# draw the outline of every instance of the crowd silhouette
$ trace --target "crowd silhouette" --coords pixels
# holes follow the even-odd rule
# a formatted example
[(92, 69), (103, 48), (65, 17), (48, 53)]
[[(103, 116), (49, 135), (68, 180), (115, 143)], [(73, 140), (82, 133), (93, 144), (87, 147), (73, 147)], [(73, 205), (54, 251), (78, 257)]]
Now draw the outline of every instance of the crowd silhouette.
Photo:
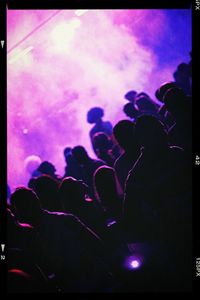
[(113, 126), (109, 121), (103, 121), (104, 111), (102, 107), (93, 107), (87, 112), (87, 122), (95, 125), (88, 134), (96, 159), (90, 157), (83, 145), (67, 146), (63, 151), (66, 164), (63, 168), (63, 174), (57, 175), (55, 166), (50, 161), (43, 161), (32, 171), (27, 186), (19, 186), (12, 193), (8, 185), (7, 225), (8, 247), (8, 293), (92, 293), (139, 292), (148, 291), (153, 292), (192, 291), (192, 179), (191, 167), (192, 145), (192, 97), (191, 88), (192, 76), (190, 64), (180, 63), (173, 75), (175, 81), (162, 84), (155, 92), (157, 102), (153, 101), (145, 92), (127, 91), (124, 97), (127, 102), (122, 108), (125, 117)]

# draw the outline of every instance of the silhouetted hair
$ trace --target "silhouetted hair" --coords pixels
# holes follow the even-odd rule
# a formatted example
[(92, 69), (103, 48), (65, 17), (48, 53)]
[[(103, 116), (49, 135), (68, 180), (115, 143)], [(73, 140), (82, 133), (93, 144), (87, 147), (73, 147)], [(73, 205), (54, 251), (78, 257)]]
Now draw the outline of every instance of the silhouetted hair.
[(136, 108), (134, 104), (130, 102), (130, 103), (125, 104), (123, 108), (123, 111), (129, 118), (133, 118), (132, 119), (137, 117), (139, 113), (138, 109)]
[(122, 149), (127, 150), (133, 142), (135, 125), (132, 121), (128, 120), (121, 120), (114, 126), (113, 131), (114, 136), (116, 140)]
[(34, 180), (32, 187), (34, 191), (35, 191), (39, 198), (42, 206), (45, 209), (52, 211), (59, 211), (61, 208), (59, 204), (59, 202), (57, 198), (58, 187), (59, 185), (58, 181), (48, 175), (42, 175), (40, 176)]
[(136, 97), (135, 102), (137, 106), (139, 111), (145, 111), (149, 112), (156, 111), (156, 109), (155, 105), (148, 95), (144, 94), (146, 93), (142, 93)]
[(108, 149), (112, 147), (112, 142), (110, 138), (106, 133), (102, 132), (97, 132), (93, 137), (93, 144), (95, 148), (102, 149), (100, 148)]
[(166, 148), (168, 144), (168, 140), (167, 133), (166, 131), (163, 123), (155, 117), (150, 115), (144, 115), (140, 117), (137, 120), (135, 127), (136, 140), (137, 140), (140, 146), (147, 147), (152, 149), (156, 151), (156, 149)]
[(104, 110), (102, 108), (98, 107), (93, 107), (95, 108), (92, 108), (88, 111), (87, 116), (87, 122), (91, 124), (95, 123), (104, 116)]
[(38, 217), (38, 215), (41, 211), (41, 205), (38, 197), (34, 191), (32, 189), (28, 188), (21, 186), (23, 187), (18, 187), (11, 195), (10, 201), (11, 203), (12, 208), (13, 208), (17, 218), (20, 221), (27, 223), (33, 219), (33, 218)]
[(150, 98), (150, 97), (147, 93), (143, 92), (139, 92), (141, 93), (138, 93), (137, 97), (141, 97)]
[(190, 66), (186, 63), (180, 63), (177, 68), (178, 71), (181, 72), (185, 73), (185, 71), (188, 75), (190, 71)]
[(72, 154), (72, 148), (70, 147), (66, 147), (63, 152), (65, 159), (68, 155)]
[(186, 98), (185, 94), (182, 89), (178, 88), (172, 88), (168, 90), (167, 91), (165, 94), (163, 99), (167, 109), (170, 113), (176, 117), (179, 112), (183, 111), (186, 100)]
[(74, 179), (73, 177), (67, 177), (62, 180), (62, 181), (59, 186), (59, 190), (58, 192), (59, 198), (65, 211), (70, 212), (76, 212), (84, 200), (84, 197), (87, 187), (82, 181)]
[(155, 95), (158, 100), (162, 102), (164, 102), (163, 98), (168, 89), (172, 88), (177, 87), (176, 83), (174, 82), (166, 82), (162, 84), (159, 88), (159, 89), (156, 90)]
[(76, 146), (72, 149), (72, 153), (75, 159), (80, 163), (87, 161), (89, 158), (88, 154), (86, 150), (83, 146)]
[(43, 174), (54, 175), (56, 170), (53, 164), (47, 161), (45, 161), (41, 163), (37, 170), (41, 173)]
[(125, 99), (131, 102), (134, 102), (135, 97), (137, 96), (137, 92), (133, 90), (129, 91), (124, 95), (124, 97)]
[(112, 207), (113, 205), (113, 200), (115, 201), (118, 194), (117, 188), (117, 184), (114, 167), (113, 168), (106, 166), (100, 166), (95, 172), (93, 176), (93, 179), (95, 191), (98, 199), (104, 207)]

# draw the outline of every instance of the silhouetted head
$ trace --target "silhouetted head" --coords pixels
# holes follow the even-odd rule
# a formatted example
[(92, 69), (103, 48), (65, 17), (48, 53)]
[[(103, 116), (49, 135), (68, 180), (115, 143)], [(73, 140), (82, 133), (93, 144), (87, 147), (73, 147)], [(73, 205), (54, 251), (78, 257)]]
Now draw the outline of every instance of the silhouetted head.
[(70, 147), (66, 147), (63, 152), (65, 158), (69, 156), (70, 155), (72, 155), (72, 148)]
[(33, 189), (35, 180), (37, 178), (34, 177), (30, 178), (30, 179), (28, 183), (28, 187), (31, 189)]
[(85, 148), (82, 146), (77, 146), (72, 149), (72, 153), (74, 157), (79, 164), (83, 164), (88, 161), (89, 157), (87, 152)]
[(110, 138), (106, 133), (102, 132), (100, 132), (96, 133), (93, 137), (93, 144), (95, 149), (106, 150), (110, 149), (111, 148), (113, 144)]
[(59, 192), (58, 190), (59, 199), (65, 212), (76, 213), (80, 207), (84, 202), (84, 198), (86, 191), (87, 187), (82, 181), (74, 179), (73, 177), (67, 177), (62, 180), (62, 181), (59, 186)]
[(60, 203), (59, 202), (57, 198), (58, 187), (59, 185), (58, 181), (48, 175), (41, 175), (34, 180), (32, 187), (35, 192), (39, 198), (41, 203), (42, 208), (51, 211), (60, 211), (61, 209)]
[(114, 136), (120, 147), (126, 151), (128, 151), (132, 149), (133, 144), (135, 144), (134, 137), (135, 124), (131, 121), (127, 120), (121, 120), (114, 126), (113, 131)]
[(95, 108), (92, 108), (88, 111), (87, 116), (87, 122), (91, 124), (98, 122), (104, 115), (104, 110), (102, 108), (98, 107), (93, 107)]
[(38, 224), (39, 218), (40, 220), (41, 212), (42, 212), (40, 202), (38, 197), (34, 191), (32, 189), (24, 187), (19, 187), (11, 194), (11, 198), (10, 201), (16, 217), (21, 223), (27, 223), (34, 226), (34, 225)]
[(137, 106), (139, 111), (143, 112), (144, 111), (146, 112), (150, 111), (148, 112), (156, 111), (155, 105), (154, 104), (148, 95), (145, 95), (145, 93), (142, 93), (136, 97), (135, 102)]
[(185, 108), (187, 102), (185, 94), (182, 89), (178, 88), (170, 88), (165, 94), (163, 99), (166, 107), (169, 112), (175, 117), (175, 119), (180, 117), (185, 111), (186, 106)]
[(171, 81), (172, 82), (166, 82), (162, 84), (159, 88), (159, 89), (156, 90), (155, 95), (158, 100), (162, 102), (164, 102), (163, 99), (164, 96), (168, 89), (172, 88), (177, 87), (176, 83)]
[(177, 71), (182, 73), (183, 75), (184, 73), (187, 77), (190, 73), (190, 66), (186, 63), (180, 63), (177, 68)]
[(145, 97), (150, 99), (150, 97), (147, 93), (143, 92), (139, 92), (141, 93), (138, 93), (137, 97)]
[(138, 110), (133, 103), (130, 102), (130, 103), (125, 104), (123, 108), (124, 113), (130, 118), (133, 119), (137, 117), (138, 117), (139, 112)]
[(112, 168), (107, 166), (103, 166), (98, 168), (95, 172), (93, 176), (94, 189), (96, 193), (97, 199), (99, 200), (103, 207), (108, 207), (106, 208), (113, 209), (115, 206), (115, 201), (117, 201), (118, 194), (117, 183), (115, 172), (114, 168)]
[(192, 91), (191, 90), (191, 81), (190, 83), (191, 75), (191, 67), (190, 65), (185, 63), (181, 63), (177, 68), (178, 69), (174, 72), (173, 76), (176, 82), (178, 87), (179, 87), (184, 91), (186, 95), (191, 95)]
[(73, 162), (74, 164), (74, 158), (72, 154), (72, 148), (70, 147), (66, 147), (63, 152), (66, 164), (67, 164), (67, 166)]
[(46, 174), (52, 176), (54, 176), (56, 171), (56, 170), (53, 164), (47, 161), (45, 161), (41, 163), (37, 170), (42, 174)]
[(137, 92), (133, 90), (129, 91), (124, 95), (124, 97), (125, 99), (131, 102), (134, 102), (136, 95), (137, 97)]
[(168, 148), (167, 132), (165, 130), (163, 123), (155, 117), (150, 115), (145, 115), (138, 118), (136, 123), (135, 130), (136, 138), (140, 147), (144, 147), (146, 149), (156, 152), (157, 150), (166, 149), (167, 146)]

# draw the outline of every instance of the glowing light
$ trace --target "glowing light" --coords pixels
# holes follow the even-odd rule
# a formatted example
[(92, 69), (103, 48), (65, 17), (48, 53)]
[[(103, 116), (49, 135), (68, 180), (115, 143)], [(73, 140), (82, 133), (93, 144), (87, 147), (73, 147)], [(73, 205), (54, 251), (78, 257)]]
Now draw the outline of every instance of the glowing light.
[(141, 255), (133, 255), (128, 257), (127, 257), (125, 261), (125, 268), (129, 269), (130, 270), (134, 270), (138, 269), (142, 266), (143, 262), (143, 259), (139, 256)]
[(70, 27), (74, 29), (79, 28), (82, 22), (81, 23), (80, 19), (76, 18), (73, 18), (69, 23)]
[(76, 29), (80, 27), (81, 23), (81, 21), (77, 18), (73, 18), (68, 22), (64, 22), (59, 24), (55, 27), (51, 33), (51, 37), (53, 42), (54, 49), (59, 51), (68, 50), (74, 38)]
[(135, 260), (133, 260), (130, 264), (132, 268), (136, 269), (136, 267), (137, 269), (140, 265), (139, 261)]
[(28, 53), (33, 50), (34, 47), (32, 46), (30, 46), (24, 49), (24, 50), (17, 53), (15, 51), (15, 53), (8, 61), (9, 64), (12, 64), (21, 58), (22, 58)]
[(85, 201), (88, 202), (93, 202), (93, 201), (88, 195), (85, 197)]
[(84, 15), (88, 10), (80, 9), (81, 10), (76, 10), (75, 13), (75, 15), (79, 17), (80, 16)]
[(26, 134), (28, 133), (28, 129), (23, 129), (23, 133)]
[(27, 157), (26, 158), (24, 161), (25, 168), (27, 172), (31, 174), (38, 168), (41, 163), (41, 158), (39, 156), (35, 155), (31, 155)]
[(116, 224), (116, 221), (114, 220), (110, 222), (107, 224), (107, 227), (111, 227), (112, 225)]

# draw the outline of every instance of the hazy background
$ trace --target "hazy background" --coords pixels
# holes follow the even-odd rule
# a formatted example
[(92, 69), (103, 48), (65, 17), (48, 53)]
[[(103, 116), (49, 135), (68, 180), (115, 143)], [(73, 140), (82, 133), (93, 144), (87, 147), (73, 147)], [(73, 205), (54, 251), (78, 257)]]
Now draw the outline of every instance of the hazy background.
[[(20, 184), (26, 184), (29, 177), (25, 165), (25, 159), (31, 155), (38, 155), (43, 160), (48, 160), (52, 162), (61, 176), (64, 172), (64, 164), (63, 149), (67, 146), (74, 146), (78, 144), (85, 146), (91, 156), (94, 157), (92, 150), (88, 133), (91, 127), (86, 121), (86, 113), (93, 106), (100, 106), (106, 110), (104, 120), (110, 120), (113, 125), (122, 118), (126, 118), (122, 111), (125, 102), (124, 95), (128, 90), (133, 89), (139, 92), (145, 91), (156, 101), (154, 94), (156, 89), (165, 81), (173, 80), (172, 74), (180, 62), (189, 62), (191, 47), (191, 10), (92, 10), (86, 11), (64, 10), (60, 11), (48, 10), (8, 10), (7, 17), (7, 74), (8, 78), (7, 85), (8, 145), (8, 182), (12, 189)], [(51, 16), (50, 20), (46, 21)]]

